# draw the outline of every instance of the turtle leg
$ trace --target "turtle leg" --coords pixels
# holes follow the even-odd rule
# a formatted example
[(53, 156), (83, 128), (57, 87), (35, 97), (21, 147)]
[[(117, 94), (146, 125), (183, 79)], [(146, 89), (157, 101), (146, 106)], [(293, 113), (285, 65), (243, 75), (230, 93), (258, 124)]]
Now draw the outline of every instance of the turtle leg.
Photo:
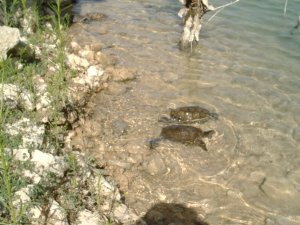
[(195, 142), (195, 144), (201, 147), (204, 151), (208, 151), (208, 150), (204, 141), (200, 139), (197, 139)]

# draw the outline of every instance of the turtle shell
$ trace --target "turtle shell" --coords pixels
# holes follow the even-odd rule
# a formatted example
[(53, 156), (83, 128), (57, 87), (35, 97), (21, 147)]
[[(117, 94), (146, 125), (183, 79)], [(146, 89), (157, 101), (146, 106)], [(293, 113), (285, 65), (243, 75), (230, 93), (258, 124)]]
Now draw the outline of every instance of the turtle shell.
[(187, 106), (183, 107), (180, 107), (175, 109), (171, 109), (170, 114), (171, 119), (176, 120), (180, 122), (189, 123), (196, 122), (203, 123), (209, 120), (210, 119), (217, 119), (218, 117), (219, 116), (215, 113), (212, 113), (208, 110), (199, 106)]

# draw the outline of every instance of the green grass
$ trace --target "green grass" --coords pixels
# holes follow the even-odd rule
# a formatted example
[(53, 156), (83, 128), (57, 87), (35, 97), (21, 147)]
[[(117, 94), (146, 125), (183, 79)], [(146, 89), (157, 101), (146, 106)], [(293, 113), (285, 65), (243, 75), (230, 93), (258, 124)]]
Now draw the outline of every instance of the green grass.
[[(18, 9), (23, 10), (23, 17), (28, 13), (33, 13), (37, 25), (37, 32), (28, 37), (29, 42), (42, 46), (46, 36), (56, 35), (56, 41), (55, 39), (56, 48), (52, 50), (42, 48), (44, 58), (40, 61), (28, 61), (26, 53), (28, 49), (19, 55), (17, 59), (9, 57), (0, 63), (0, 85), (7, 84), (14, 84), (21, 88), (25, 89), (37, 98), (34, 82), (34, 77), (41, 76), (48, 84), (48, 90), (53, 100), (51, 107), (49, 128), (47, 134), (52, 146), (59, 149), (62, 145), (61, 134), (65, 132), (66, 128), (64, 126), (58, 125), (57, 121), (67, 100), (66, 96), (67, 88), (66, 82), (68, 78), (69, 71), (65, 64), (65, 49), (67, 38), (61, 18), (60, 0), (56, 0), (56, 4), (50, 7), (56, 12), (53, 18), (54, 29), (52, 31), (45, 28), (40, 23), (46, 20), (38, 14), (37, 8), (33, 7), (32, 11), (27, 11), (27, 0), (12, 0), (14, 1), (2, 0), (2, 8), (5, 25), (12, 26), (18, 25), (14, 15)], [(7, 107), (4, 102), (3, 89), (1, 86), (0, 91), (0, 193), (0, 224), (10, 224), (15, 225), (24, 224), (26, 221), (27, 210), (33, 205), (28, 205), (24, 204), (17, 208), (13, 206), (14, 197), (14, 193), (29, 183), (22, 177), (22, 171), (27, 167), (13, 160), (6, 149), (13, 149), (18, 147), (20, 143), (20, 137), (11, 137), (5, 133), (5, 124), (12, 123), (22, 117), (28, 117), (34, 121), (38, 121), (39, 116), (39, 112), (29, 111), (21, 107), (13, 108)], [(31, 193), (32, 204), (47, 204), (47, 199), (53, 195), (49, 190), (53, 190), (60, 185), (56, 182), (59, 180), (56, 176), (49, 174), (46, 179), (42, 180), (39, 184), (34, 187)], [(49, 63), (50, 58), (57, 69), (51, 74), (46, 67)], [(75, 195), (71, 196), (66, 195), (66, 199), (70, 199), (69, 204), (76, 203), (74, 207), (78, 205)], [(18, 69), (17, 65), (22, 63), (23, 67)], [(76, 166), (73, 159), (73, 167)], [(77, 185), (73, 182), (73, 186)]]

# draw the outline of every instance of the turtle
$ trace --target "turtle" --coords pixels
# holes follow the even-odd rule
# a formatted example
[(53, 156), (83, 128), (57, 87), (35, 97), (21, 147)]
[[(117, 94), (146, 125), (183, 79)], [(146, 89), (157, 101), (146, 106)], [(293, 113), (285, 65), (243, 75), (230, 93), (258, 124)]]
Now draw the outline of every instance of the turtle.
[(201, 139), (206, 137), (210, 139), (215, 132), (214, 130), (204, 131), (199, 128), (193, 126), (185, 125), (170, 125), (162, 128), (159, 138), (154, 139), (150, 141), (150, 149), (154, 149), (158, 144), (161, 140), (166, 139), (171, 141), (178, 142), (189, 145), (193, 145), (200, 146), (203, 150), (207, 151), (207, 148), (205, 142)]
[(177, 108), (170, 110), (170, 118), (166, 117), (163, 117), (158, 121), (163, 122), (173, 122), (185, 124), (194, 123), (204, 123), (211, 119), (217, 120), (218, 119), (218, 115), (217, 113), (213, 113), (206, 109), (199, 106), (186, 106)]

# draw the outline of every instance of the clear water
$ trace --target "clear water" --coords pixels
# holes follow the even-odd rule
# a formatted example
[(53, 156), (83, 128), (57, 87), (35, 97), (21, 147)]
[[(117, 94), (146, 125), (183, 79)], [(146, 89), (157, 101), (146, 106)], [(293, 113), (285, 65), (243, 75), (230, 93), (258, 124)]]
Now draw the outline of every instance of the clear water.
[[(244, 0), (223, 10), (208, 23), (208, 19), (212, 14), (205, 15), (199, 46), (193, 46), (193, 53), (179, 51), (177, 44), (181, 34), (182, 22), (176, 15), (181, 5), (175, 0), (108, 0), (104, 1), (81, 1), (76, 7), (77, 13), (98, 12), (108, 15), (106, 20), (85, 25), (80, 25), (78, 37), (83, 42), (96, 42), (100, 40), (108, 46), (114, 46), (103, 51), (115, 56), (123, 67), (134, 68), (139, 71), (139, 79), (126, 85), (129, 91), (117, 96), (101, 94), (94, 97), (95, 113), (91, 121), (100, 126), (103, 131), (100, 136), (91, 135), (96, 145), (90, 150), (102, 160), (109, 158), (109, 167), (130, 165), (119, 179), (121, 183), (124, 177), (128, 177), (128, 188), (124, 187), (127, 203), (139, 213), (143, 213), (153, 204), (160, 201), (184, 203), (193, 208), (210, 224), (300, 224), (300, 50), (300, 28), (291, 35), (292, 28), (296, 25), (300, 10), (300, 3), (295, 0), (288, 0), (287, 15), (283, 17), (284, 0), (248, 1)], [(200, 126), (204, 129), (216, 129), (217, 136), (208, 142), (208, 152), (203, 152), (198, 148), (165, 142), (154, 152), (150, 153), (144, 141), (159, 134), (161, 125), (156, 119), (167, 112), (170, 105), (200, 105), (218, 113), (220, 120)], [(124, 119), (129, 125), (128, 133), (120, 138), (109, 133), (112, 124), (108, 121), (120, 118)], [(101, 143), (105, 143), (109, 150), (105, 152), (99, 150)], [(210, 1), (214, 6), (223, 5), (225, 1)], [(160, 168), (156, 164), (152, 167), (151, 160), (163, 162)], [(156, 172), (149, 174), (149, 168)]]

